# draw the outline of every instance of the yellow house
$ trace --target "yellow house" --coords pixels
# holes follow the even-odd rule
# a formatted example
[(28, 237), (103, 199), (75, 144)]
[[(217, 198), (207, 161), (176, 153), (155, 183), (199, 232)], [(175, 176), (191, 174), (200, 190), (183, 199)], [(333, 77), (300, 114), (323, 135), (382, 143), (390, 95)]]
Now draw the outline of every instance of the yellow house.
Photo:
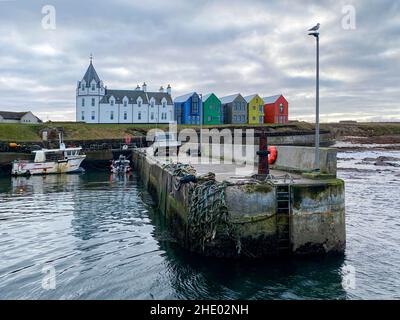
[(248, 123), (251, 124), (263, 124), (264, 122), (264, 103), (262, 98), (257, 94), (254, 94), (244, 97), (245, 101), (246, 99), (248, 110)]

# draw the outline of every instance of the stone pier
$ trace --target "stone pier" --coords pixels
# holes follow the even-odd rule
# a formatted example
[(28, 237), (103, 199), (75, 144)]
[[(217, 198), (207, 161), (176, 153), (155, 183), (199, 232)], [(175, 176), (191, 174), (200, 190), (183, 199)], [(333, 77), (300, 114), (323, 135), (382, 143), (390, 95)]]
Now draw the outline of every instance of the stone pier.
[[(260, 183), (249, 175), (240, 175), (241, 164), (216, 164), (204, 159), (196, 162), (188, 156), (170, 157), (155, 157), (147, 153), (145, 149), (133, 150), (133, 165), (145, 185), (155, 199), (169, 229), (183, 247), (207, 256), (238, 258), (257, 258), (269, 256), (323, 254), (344, 252), (346, 239), (345, 232), (345, 207), (344, 182), (333, 177), (316, 179), (308, 178), (300, 172), (291, 171), (271, 170), (271, 178)], [(190, 232), (195, 228), (199, 229), (199, 225), (190, 225), (194, 218), (190, 216), (193, 203), (192, 192), (200, 182), (181, 183), (182, 178), (175, 175), (168, 165), (177, 162), (190, 165), (196, 170), (195, 177), (200, 178), (210, 172), (215, 173), (215, 183), (220, 184), (225, 183), (223, 192), (225, 208), (227, 210), (228, 222), (221, 223), (215, 229), (214, 235), (205, 242), (201, 240), (201, 232)], [(215, 223), (211, 219), (209, 224)]]

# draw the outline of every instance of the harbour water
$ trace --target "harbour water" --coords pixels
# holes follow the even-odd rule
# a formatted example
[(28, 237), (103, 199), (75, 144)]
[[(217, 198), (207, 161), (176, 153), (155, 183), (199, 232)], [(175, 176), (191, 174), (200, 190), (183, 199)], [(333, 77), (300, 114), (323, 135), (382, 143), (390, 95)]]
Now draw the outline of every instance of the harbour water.
[[(375, 150), (365, 151), (357, 150), (339, 153), (339, 177), (346, 181), (346, 215), (347, 249), (344, 257), (320, 257), (301, 259), (250, 261), (228, 261), (204, 258), (181, 249), (165, 229), (154, 203), (135, 174), (121, 179), (105, 173), (86, 173), (81, 175), (35, 176), (28, 178), (0, 178), (0, 299), (252, 299), (367, 299), (400, 298), (400, 191), (400, 168), (395, 166), (400, 161), (391, 161), (394, 166), (376, 166), (372, 160), (362, 160), (382, 156), (400, 158), (400, 151)], [(55, 274), (55, 279), (53, 288), (48, 286), (48, 276)]]

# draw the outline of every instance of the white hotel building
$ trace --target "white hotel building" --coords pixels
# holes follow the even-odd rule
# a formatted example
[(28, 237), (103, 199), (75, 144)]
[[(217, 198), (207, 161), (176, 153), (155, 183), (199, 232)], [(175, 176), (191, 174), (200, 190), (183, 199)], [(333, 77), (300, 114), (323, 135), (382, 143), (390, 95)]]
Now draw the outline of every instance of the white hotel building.
[(145, 82), (141, 87), (137, 86), (136, 90), (117, 90), (107, 89), (99, 78), (91, 60), (90, 64), (82, 80), (78, 82), (76, 93), (76, 121), (91, 123), (168, 123), (174, 121), (174, 107), (171, 95), (171, 88), (169, 84), (165, 92), (162, 86), (158, 92), (148, 92)]

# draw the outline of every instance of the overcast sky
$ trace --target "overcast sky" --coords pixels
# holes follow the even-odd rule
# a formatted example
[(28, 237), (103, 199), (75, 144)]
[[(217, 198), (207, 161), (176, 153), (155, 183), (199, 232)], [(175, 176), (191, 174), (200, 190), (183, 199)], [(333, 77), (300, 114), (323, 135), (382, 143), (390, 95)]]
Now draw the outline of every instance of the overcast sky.
[[(90, 52), (94, 57), (94, 65), (100, 77), (110, 89), (133, 89), (145, 80), (150, 90), (157, 90), (162, 85), (171, 84), (173, 96), (195, 91), (202, 93), (214, 92), (219, 96), (239, 92), (245, 95), (255, 93), (265, 96), (282, 93), (288, 98), (291, 119), (312, 120), (315, 107), (315, 40), (305, 32), (317, 22), (321, 22), (321, 117), (324, 122), (346, 119), (367, 120), (400, 120), (400, 1), (373, 0), (347, 1), (306, 1), (217, 0), (211, 1), (189, 0), (118, 0), (108, 1), (92, 0), (78, 1), (0, 0), (0, 110), (22, 111), (31, 110), (44, 120), (75, 120), (75, 90), (77, 81), (81, 80), (88, 66)], [(42, 8), (46, 5), (53, 5), (56, 10), (56, 30), (45, 30), (42, 25)], [(348, 20), (352, 12), (343, 9), (347, 4), (354, 6), (356, 20)]]

